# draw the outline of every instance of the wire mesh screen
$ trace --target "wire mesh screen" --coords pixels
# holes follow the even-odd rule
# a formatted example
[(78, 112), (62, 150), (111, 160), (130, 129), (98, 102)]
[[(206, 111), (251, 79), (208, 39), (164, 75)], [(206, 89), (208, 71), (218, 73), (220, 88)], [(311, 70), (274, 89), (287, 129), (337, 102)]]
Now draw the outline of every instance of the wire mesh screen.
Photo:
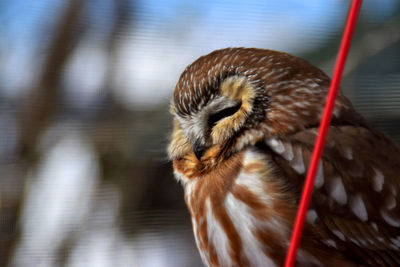
[[(331, 75), (341, 34), (350, 1), (335, 0), (325, 1), (191, 1), (169, 0), (165, 1), (105, 0), (2, 0), (0, 7), (0, 266), (202, 266), (192, 235), (190, 217), (185, 207), (181, 186), (175, 180), (165, 152), (171, 125), (169, 102), (175, 84), (184, 68), (198, 57), (219, 48), (240, 46), (266, 48), (288, 52), (306, 59)], [(400, 23), (400, 6), (397, 0), (365, 0), (341, 88), (370, 124), (400, 142)]]

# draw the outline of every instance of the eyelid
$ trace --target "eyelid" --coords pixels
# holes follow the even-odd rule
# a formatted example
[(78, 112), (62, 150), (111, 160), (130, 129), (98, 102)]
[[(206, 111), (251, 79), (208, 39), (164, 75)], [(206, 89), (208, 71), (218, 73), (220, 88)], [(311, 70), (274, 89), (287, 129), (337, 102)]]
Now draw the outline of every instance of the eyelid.
[(220, 120), (227, 117), (232, 115), (236, 113), (240, 108), (242, 103), (240, 102), (239, 101), (236, 105), (229, 107), (223, 109), (215, 113), (210, 115), (208, 119), (208, 124), (211, 129), (219, 120)]

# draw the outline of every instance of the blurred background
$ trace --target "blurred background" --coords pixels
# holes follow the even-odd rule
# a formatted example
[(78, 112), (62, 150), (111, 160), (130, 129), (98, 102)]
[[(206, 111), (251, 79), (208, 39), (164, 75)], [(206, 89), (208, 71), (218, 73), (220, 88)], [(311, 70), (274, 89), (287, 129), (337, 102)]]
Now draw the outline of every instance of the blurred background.
[[(275, 49), (301, 56), (331, 75), (350, 1), (340, 0), (200, 1), (160, 0), (0, 0), (0, 266), (202, 266), (192, 237), (190, 219), (185, 207), (181, 186), (174, 179), (165, 151), (171, 124), (168, 105), (175, 84), (184, 68), (198, 57), (219, 48), (241, 46)], [(342, 84), (343, 91), (372, 125), (400, 142), (400, 0), (365, 0), (363, 5)]]

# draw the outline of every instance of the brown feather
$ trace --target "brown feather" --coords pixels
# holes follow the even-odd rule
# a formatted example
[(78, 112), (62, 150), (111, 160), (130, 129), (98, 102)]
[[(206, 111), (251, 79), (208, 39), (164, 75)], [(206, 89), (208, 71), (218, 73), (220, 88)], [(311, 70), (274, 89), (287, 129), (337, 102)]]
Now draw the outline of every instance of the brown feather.
[[(324, 183), (320, 188), (315, 188), (314, 196), (310, 208), (316, 211), (319, 219), (313, 227), (323, 235), (331, 231), (330, 238), (341, 245), (342, 250), (351, 258), (355, 256), (360, 264), (367, 258), (370, 265), (383, 263), (390, 266), (400, 264), (400, 244), (390, 240), (400, 236), (400, 195), (393, 192), (400, 192), (400, 149), (384, 135), (368, 128), (351, 126), (332, 126), (329, 131), (327, 142), (322, 158)], [(283, 137), (282, 141), (309, 151), (309, 153), (302, 153), (304, 164), (308, 165), (315, 137), (315, 129), (309, 129)], [(301, 185), (304, 180), (304, 174), (300, 175), (294, 171), (289, 161), (283, 160), (281, 155), (275, 154), (275, 161), (282, 170), (287, 170), (285, 174), (291, 183)], [(346, 203), (342, 205), (332, 196), (332, 189), (328, 186), (332, 183), (332, 179), (342, 179), (345, 191), (341, 197), (346, 196)], [(376, 187), (377, 171), (381, 173), (383, 181), (382, 188), (378, 193)], [(387, 209), (388, 197), (393, 198), (392, 202), (397, 204), (391, 204), (392, 209)], [(332, 232), (338, 231), (343, 235), (344, 241)], [(361, 197), (361, 203), (352, 202), (357, 196)], [(301, 191), (296, 190), (296, 195)], [(387, 215), (382, 217), (382, 212)], [(365, 206), (365, 212), (361, 207)], [(354, 209), (358, 211), (358, 216)]]

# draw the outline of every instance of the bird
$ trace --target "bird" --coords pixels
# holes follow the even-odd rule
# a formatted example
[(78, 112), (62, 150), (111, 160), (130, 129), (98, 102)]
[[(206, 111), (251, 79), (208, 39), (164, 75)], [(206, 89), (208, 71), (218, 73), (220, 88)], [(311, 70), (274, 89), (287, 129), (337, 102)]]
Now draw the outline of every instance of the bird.
[[(284, 264), (298, 205), (330, 84), (330, 78), (322, 71), (305, 60), (287, 53), (267, 49), (238, 47), (217, 50), (199, 58), (184, 69), (174, 89), (170, 109), (174, 121), (167, 150), (173, 166), (174, 176), (184, 187), (184, 198), (190, 213), (194, 238), (202, 260), (206, 266), (280, 266)], [(314, 188), (296, 261), (297, 266), (400, 266), (400, 149), (388, 136), (372, 128), (340, 90), (336, 100), (322, 156), (318, 168)]]

